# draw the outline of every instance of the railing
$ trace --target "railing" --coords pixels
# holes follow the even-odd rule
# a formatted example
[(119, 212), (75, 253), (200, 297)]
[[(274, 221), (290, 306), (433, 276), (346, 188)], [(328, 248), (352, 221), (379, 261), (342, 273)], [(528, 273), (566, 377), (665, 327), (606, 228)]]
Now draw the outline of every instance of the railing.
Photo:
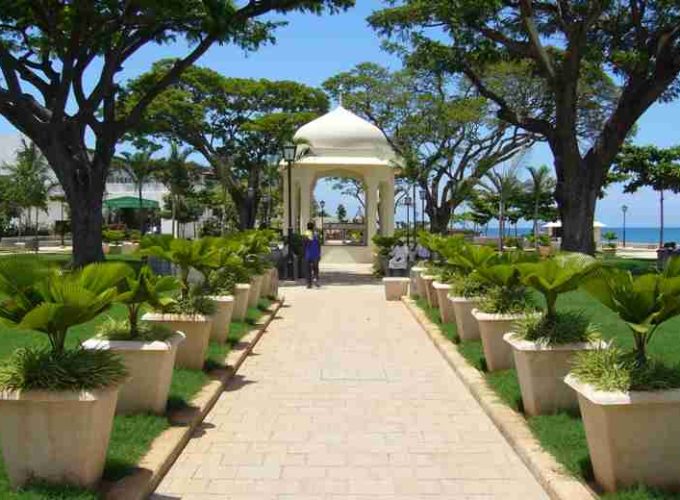
[(326, 244), (333, 244), (331, 243), (346, 245), (363, 246), (367, 246), (367, 226), (364, 224), (350, 223), (328, 223), (323, 225), (322, 236), (322, 241)]

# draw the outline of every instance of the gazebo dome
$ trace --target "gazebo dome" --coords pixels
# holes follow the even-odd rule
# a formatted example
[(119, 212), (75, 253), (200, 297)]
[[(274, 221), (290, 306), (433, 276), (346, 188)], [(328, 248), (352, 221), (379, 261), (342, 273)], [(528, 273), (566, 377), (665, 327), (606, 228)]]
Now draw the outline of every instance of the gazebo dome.
[(339, 105), (336, 109), (302, 126), (294, 135), (294, 140), (302, 141), (312, 156), (334, 156), (374, 157), (386, 159), (394, 158), (394, 153), (383, 133), (379, 128)]

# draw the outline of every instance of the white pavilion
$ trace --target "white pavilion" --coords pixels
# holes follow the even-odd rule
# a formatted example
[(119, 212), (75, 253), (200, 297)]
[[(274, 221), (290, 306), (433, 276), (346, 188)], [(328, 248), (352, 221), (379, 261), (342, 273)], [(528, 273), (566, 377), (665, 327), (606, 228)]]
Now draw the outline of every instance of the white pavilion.
[[(293, 165), (291, 172), (293, 227), (301, 232), (305, 230), (308, 222), (314, 220), (312, 209), (313, 193), (318, 180), (325, 177), (349, 177), (362, 181), (366, 195), (364, 224), (365, 236), (363, 245), (324, 245), (321, 261), (325, 263), (370, 263), (374, 260), (372, 239), (376, 234), (392, 235), (394, 231), (395, 189), (395, 169), (400, 161), (380, 129), (353, 113), (340, 106), (334, 110), (302, 126), (293, 137), (302, 153)], [(283, 164), (281, 172), (284, 180), (284, 228), (288, 227), (288, 204), (287, 165)]]

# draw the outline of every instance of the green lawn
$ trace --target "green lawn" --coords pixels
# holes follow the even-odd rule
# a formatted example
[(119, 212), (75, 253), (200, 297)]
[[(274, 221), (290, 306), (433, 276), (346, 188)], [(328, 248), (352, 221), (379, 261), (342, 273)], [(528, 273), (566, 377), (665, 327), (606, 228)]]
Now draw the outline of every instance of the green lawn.
[[(583, 425), (577, 411), (576, 414), (561, 413), (554, 415), (527, 418), (529, 426), (544, 448), (555, 456), (570, 473), (588, 481), (592, 480), (592, 472)], [(613, 313), (582, 291), (576, 291), (560, 297), (558, 307), (563, 310), (568, 309), (581, 310), (590, 315), (594, 323), (598, 325), (604, 338), (614, 340), (617, 345), (628, 348), (632, 346), (632, 337), (624, 323)], [(481, 341), (461, 342), (457, 348), (471, 365), (484, 372), (484, 376), (501, 400), (515, 410), (522, 411), (520, 387), (514, 370), (486, 373)], [(677, 340), (676, 333), (680, 328), (680, 318), (675, 318), (659, 328), (649, 353), (672, 364), (680, 364), (680, 344)], [(648, 499), (661, 500), (680, 499), (680, 495), (654, 491), (646, 488), (640, 488), (602, 496), (609, 500), (639, 500)], [(424, 300), (420, 299), (416, 302), (430, 318), (434, 318), (447, 338), (458, 341), (455, 325), (441, 325), (437, 311), (429, 308)], [(638, 273), (647, 268), (651, 261), (628, 259), (611, 259), (612, 264)]]
[[(152, 441), (170, 426), (167, 417), (152, 415), (115, 416), (104, 474), (105, 479), (116, 480), (130, 472), (149, 448)], [(227, 343), (223, 345), (210, 342), (205, 368), (207, 370), (223, 366), (224, 361), (231, 348), (247, 333), (254, 328), (254, 324), (264, 313), (273, 302), (262, 298), (257, 308), (249, 308), (246, 322), (231, 322)], [(41, 485), (35, 485), (18, 492), (10, 491), (3, 463), (0, 456), (0, 498), (28, 500), (39, 499), (92, 499), (97, 497), (92, 493), (74, 489)], [(182, 369), (175, 369), (167, 407), (172, 410), (188, 405), (192, 399), (210, 379), (208, 372)], [(4, 359), (16, 349), (24, 346), (47, 342), (45, 335), (35, 332), (0, 328), (0, 360)], [(71, 348), (91, 336), (97, 324), (110, 317), (123, 318), (126, 312), (123, 306), (117, 305), (91, 322), (72, 329), (66, 342)]]

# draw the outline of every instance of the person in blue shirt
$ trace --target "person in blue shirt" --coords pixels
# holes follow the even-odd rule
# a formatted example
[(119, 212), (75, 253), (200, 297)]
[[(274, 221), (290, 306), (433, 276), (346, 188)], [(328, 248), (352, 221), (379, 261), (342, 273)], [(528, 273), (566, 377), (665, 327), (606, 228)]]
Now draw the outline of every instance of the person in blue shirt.
[(303, 241), (304, 257), (307, 267), (307, 288), (311, 288), (313, 282), (317, 288), (320, 286), (319, 281), (319, 263), (321, 255), (321, 245), (320, 238), (315, 229), (315, 225), (312, 221), (307, 224), (307, 231), (305, 231)]

